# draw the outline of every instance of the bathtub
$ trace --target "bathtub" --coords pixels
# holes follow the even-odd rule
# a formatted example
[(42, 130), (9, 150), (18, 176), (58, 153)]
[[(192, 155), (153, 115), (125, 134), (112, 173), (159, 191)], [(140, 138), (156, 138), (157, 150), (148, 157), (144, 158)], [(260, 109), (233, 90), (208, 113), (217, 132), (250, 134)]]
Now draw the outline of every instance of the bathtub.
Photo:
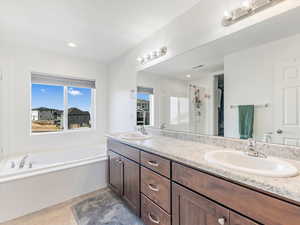
[(71, 150), (31, 153), (27, 154), (24, 166), (20, 169), (20, 163), (26, 155), (21, 155), (16, 157), (4, 159), (0, 163), (0, 223), (43, 209), (68, 200), (97, 190), (106, 187), (107, 183), (107, 154), (105, 146), (97, 146), (97, 147), (70, 149)]

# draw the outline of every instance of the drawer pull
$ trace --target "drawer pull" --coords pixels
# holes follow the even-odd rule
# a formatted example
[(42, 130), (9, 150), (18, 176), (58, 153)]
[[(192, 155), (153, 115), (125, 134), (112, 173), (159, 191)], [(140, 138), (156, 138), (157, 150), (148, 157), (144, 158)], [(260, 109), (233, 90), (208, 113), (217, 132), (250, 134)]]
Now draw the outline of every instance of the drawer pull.
[(226, 222), (225, 218), (220, 218), (219, 217), (218, 222), (220, 225), (225, 225), (225, 220)]
[(156, 167), (160, 166), (158, 165), (160, 164), (154, 161), (147, 161), (147, 163), (151, 166)]
[(158, 219), (154, 219), (151, 214), (152, 213), (148, 213), (148, 217), (150, 221), (156, 224), (159, 224), (160, 222), (160, 220)]
[(159, 189), (156, 185), (150, 184), (148, 186), (150, 190), (157, 192), (159, 191)]

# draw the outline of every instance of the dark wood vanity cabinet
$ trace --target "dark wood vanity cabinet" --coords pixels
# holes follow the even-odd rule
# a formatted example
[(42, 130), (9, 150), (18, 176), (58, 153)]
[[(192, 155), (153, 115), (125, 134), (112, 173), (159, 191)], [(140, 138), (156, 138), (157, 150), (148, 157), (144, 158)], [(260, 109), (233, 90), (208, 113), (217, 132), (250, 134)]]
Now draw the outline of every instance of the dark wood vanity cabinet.
[(109, 164), (109, 185), (113, 191), (122, 197), (137, 215), (140, 215), (140, 171), (139, 164), (120, 155), (114, 152), (110, 151), (108, 152)]
[(209, 200), (204, 197), (189, 190), (177, 184), (173, 183), (172, 186), (172, 203), (173, 221), (173, 225), (200, 225), (198, 224), (205, 225), (229, 225), (229, 210)]
[(109, 171), (108, 182), (110, 186), (111, 189), (116, 193), (121, 196), (123, 195), (123, 177), (124, 165), (121, 156), (111, 151), (109, 151), (108, 154), (108, 159)]
[(261, 224), (270, 225), (300, 225), (300, 206), (289, 201), (275, 197), (265, 192), (232, 182), (227, 180), (173, 161), (155, 154), (149, 153), (119, 142), (112, 140), (108, 140), (109, 158), (109, 186), (124, 199), (137, 215), (140, 215), (145, 225), (247, 225), (257, 225)]
[(258, 225), (258, 223), (256, 223), (249, 219), (236, 213), (232, 211), (230, 211), (230, 225)]
[(124, 184), (123, 189), (123, 197), (130, 207), (134, 210), (137, 215), (140, 215), (140, 171), (139, 164), (125, 158), (123, 158), (124, 165), (123, 176), (123, 180)]
[(259, 225), (253, 221), (230, 210), (202, 196), (187, 189), (180, 185), (173, 183), (172, 186), (172, 199), (173, 221), (173, 225), (231, 225)]

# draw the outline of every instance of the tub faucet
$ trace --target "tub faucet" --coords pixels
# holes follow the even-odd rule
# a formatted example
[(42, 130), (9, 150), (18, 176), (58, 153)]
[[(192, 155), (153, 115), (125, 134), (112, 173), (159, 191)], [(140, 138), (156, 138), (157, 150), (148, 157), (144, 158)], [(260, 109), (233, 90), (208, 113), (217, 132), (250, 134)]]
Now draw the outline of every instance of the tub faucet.
[(19, 166), (20, 170), (22, 168), (24, 168), (26, 160), (29, 156), (27, 153), (21, 160)]
[(250, 138), (248, 140), (247, 151), (247, 155), (249, 156), (263, 158), (267, 158), (267, 156), (265, 154), (261, 153), (260, 152), (256, 150), (256, 141), (254, 139)]

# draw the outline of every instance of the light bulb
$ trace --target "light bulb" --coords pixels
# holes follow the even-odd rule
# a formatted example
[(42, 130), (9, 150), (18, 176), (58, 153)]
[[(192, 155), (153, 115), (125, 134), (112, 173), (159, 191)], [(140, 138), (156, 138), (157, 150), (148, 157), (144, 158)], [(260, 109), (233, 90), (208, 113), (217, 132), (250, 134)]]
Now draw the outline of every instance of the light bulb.
[(243, 7), (247, 9), (250, 9), (251, 7), (251, 1), (249, 0), (245, 0), (242, 4)]
[(141, 57), (139, 57), (138, 56), (137, 61), (141, 63), (144, 59)]
[(224, 13), (224, 17), (227, 21), (228, 20), (232, 18), (232, 13), (228, 11), (225, 11)]
[(78, 46), (74, 43), (72, 42), (69, 42), (68, 45), (69, 47), (76, 48)]

